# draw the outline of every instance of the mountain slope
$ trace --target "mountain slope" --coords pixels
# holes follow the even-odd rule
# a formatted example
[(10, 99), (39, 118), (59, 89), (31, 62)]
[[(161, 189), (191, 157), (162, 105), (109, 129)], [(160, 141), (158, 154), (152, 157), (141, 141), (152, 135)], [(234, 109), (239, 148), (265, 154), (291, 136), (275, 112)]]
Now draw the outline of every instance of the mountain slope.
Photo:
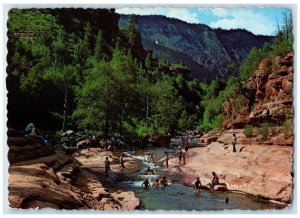
[[(177, 19), (164, 17), (165, 16), (150, 15), (152, 16), (136, 16), (136, 25), (141, 35), (143, 45), (146, 49), (153, 50), (153, 55), (161, 59), (166, 59), (173, 63), (177, 63), (181, 61), (185, 62), (191, 69), (192, 77), (202, 80), (210, 80), (219, 77), (226, 77), (236, 73), (235, 68), (240, 65), (252, 47), (261, 47), (265, 42), (273, 40), (270, 36), (257, 36), (245, 30), (215, 30), (203, 24), (190, 24)], [(120, 15), (119, 27), (123, 27), (126, 25), (129, 15)]]

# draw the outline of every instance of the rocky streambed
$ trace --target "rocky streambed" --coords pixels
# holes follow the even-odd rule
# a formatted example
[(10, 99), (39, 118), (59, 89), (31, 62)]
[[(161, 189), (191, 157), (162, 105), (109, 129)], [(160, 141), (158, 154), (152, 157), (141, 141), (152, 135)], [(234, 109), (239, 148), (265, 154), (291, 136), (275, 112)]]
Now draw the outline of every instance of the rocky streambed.
[[(91, 148), (88, 150), (83, 150), (70, 156), (60, 152), (56, 152), (50, 145), (42, 147), (34, 138), (15, 137), (8, 139), (8, 144), (10, 148), (8, 156), (10, 161), (9, 174), (9, 194), (8, 199), (11, 208), (34, 208), (39, 209), (43, 208), (66, 209), (78, 209), (117, 210), (133, 210), (139, 208), (140, 201), (132, 191), (110, 190), (110, 186), (123, 179), (123, 174), (120, 174), (117, 166), (112, 163), (112, 169), (107, 180), (104, 175), (104, 158), (107, 156), (112, 161), (117, 158), (113, 153), (96, 148)], [(130, 157), (127, 161), (127, 168), (135, 167), (135, 164), (131, 164)]]
[[(261, 199), (266, 199), (271, 201), (275, 201), (286, 206), (292, 204), (293, 188), (293, 147), (283, 145), (285, 144), (280, 142), (284, 140), (282, 135), (273, 136), (275, 140), (269, 139), (268, 143), (260, 142), (258, 137), (246, 138), (243, 133), (242, 129), (237, 130), (232, 130), (217, 136), (203, 137), (204, 141), (209, 141), (207, 147), (199, 147), (190, 149), (185, 166), (179, 167), (177, 156), (169, 161), (171, 166), (170, 172), (179, 172), (184, 176), (184, 184), (191, 185), (197, 176), (200, 177), (202, 184), (207, 185), (211, 180), (213, 171), (219, 175), (221, 185), (216, 187), (217, 189), (238, 192), (248, 194)], [(231, 142), (233, 132), (236, 133), (238, 139), (237, 148), (237, 153), (233, 153)]]
[[(122, 172), (119, 163), (120, 152), (105, 151), (99, 148), (82, 149), (70, 155), (54, 150), (51, 146), (42, 147), (35, 139), (21, 137), (9, 138), (8, 143), (10, 148), (8, 157), (11, 164), (9, 168), (9, 202), (11, 208), (40, 208), (70, 209), (123, 210), (134, 210), (138, 209), (159, 210), (200, 210), (245, 209), (275, 209), (284, 208), (290, 205), (292, 201), (292, 154), (293, 150), (291, 146), (282, 146), (257, 144), (241, 140), (244, 144), (238, 144), (238, 153), (232, 153), (230, 145), (231, 131), (221, 135), (207, 138), (203, 137), (208, 146), (191, 148), (186, 158), (186, 165), (179, 167), (176, 153), (178, 148), (168, 149), (170, 158), (168, 171), (164, 166), (164, 148), (132, 152), (125, 152), (125, 168)], [(220, 182), (224, 184), (216, 189), (223, 191), (213, 191), (203, 190), (200, 196), (195, 196), (192, 186), (195, 179), (199, 175), (204, 189), (210, 181), (212, 170), (220, 175)], [(144, 179), (149, 177), (150, 181), (161, 178), (166, 175), (170, 184), (167, 188), (151, 189), (146, 191), (141, 188), (141, 184)], [(104, 161), (107, 156), (111, 163), (111, 170), (106, 178), (104, 174)], [(155, 175), (146, 177), (143, 173), (144, 168), (149, 166), (155, 170)], [(148, 163), (144, 157), (151, 153), (154, 157), (154, 162)], [(224, 203), (225, 197), (230, 199), (229, 205)], [(236, 131), (238, 138), (242, 138), (241, 131)], [(281, 204), (272, 204), (273, 199)], [(239, 192), (244, 194), (232, 193)]]

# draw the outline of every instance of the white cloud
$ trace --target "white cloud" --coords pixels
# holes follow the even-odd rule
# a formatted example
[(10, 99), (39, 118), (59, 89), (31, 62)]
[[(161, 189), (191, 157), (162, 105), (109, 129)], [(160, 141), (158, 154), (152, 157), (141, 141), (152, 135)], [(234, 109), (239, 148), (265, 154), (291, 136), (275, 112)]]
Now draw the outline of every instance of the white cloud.
[(229, 15), (230, 15), (229, 12), (229, 10), (225, 8), (212, 8), (214, 9), (210, 9), (210, 10), (214, 16), (215, 15), (217, 17), (225, 17)]
[[(192, 10), (188, 8), (181, 8), (161, 7), (127, 8), (117, 8), (115, 12), (122, 14), (152, 15), (163, 15), (168, 17), (175, 18), (185, 21), (189, 23), (204, 23), (208, 25), (213, 28), (231, 29), (235, 29), (239, 28), (248, 30), (255, 34), (269, 35), (274, 33), (276, 29), (275, 24), (276, 21), (270, 20), (270, 17), (263, 11), (259, 11), (252, 8), (210, 8), (195, 8)], [(206, 22), (204, 17), (214, 18), (216, 21)]]
[[(215, 16), (218, 13), (220, 19), (214, 22), (210, 22), (209, 25), (214, 28), (231, 29), (233, 29), (242, 28), (252, 32), (255, 34), (270, 35), (274, 32), (274, 24), (270, 22), (270, 21), (264, 14), (258, 13), (252, 10), (242, 9), (237, 10), (235, 9), (224, 9), (226, 10), (219, 13), (217, 11), (212, 12)], [(223, 16), (220, 15), (223, 14)]]
[(145, 15), (165, 15), (167, 14), (169, 9), (167, 8), (158, 7), (152, 8), (148, 8), (148, 7), (146, 8), (116, 8), (116, 12), (120, 14), (128, 14)]
[(116, 12), (122, 14), (127, 14), (146, 15), (163, 15), (168, 17), (175, 18), (185, 21), (189, 23), (199, 23), (199, 21), (197, 18), (197, 13), (195, 12), (191, 12), (189, 9), (185, 8), (165, 8), (161, 7), (151, 8), (146, 7), (144, 8), (122, 8), (116, 9)]

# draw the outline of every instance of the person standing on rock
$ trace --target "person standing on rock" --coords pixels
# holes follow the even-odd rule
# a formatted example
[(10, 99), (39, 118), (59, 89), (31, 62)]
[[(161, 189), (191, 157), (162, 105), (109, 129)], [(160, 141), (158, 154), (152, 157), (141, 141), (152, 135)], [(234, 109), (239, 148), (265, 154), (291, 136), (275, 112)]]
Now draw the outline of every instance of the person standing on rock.
[(235, 133), (233, 133), (232, 142), (233, 148), (233, 152), (236, 153), (236, 148), (237, 138)]
[(110, 169), (110, 163), (108, 159), (108, 157), (106, 157), (105, 162), (105, 176), (108, 177), (108, 172)]
[(188, 139), (187, 139), (184, 144), (184, 147), (187, 154), (189, 149), (189, 144)]
[(120, 157), (120, 162), (121, 170), (122, 172), (124, 168), (126, 168), (124, 165), (124, 158), (123, 160), (124, 155), (123, 153)]
[(178, 154), (179, 162), (179, 166), (181, 166), (183, 153), (181, 148), (180, 150), (179, 148)]
[(197, 195), (201, 194), (200, 193), (201, 182), (198, 176), (197, 179), (194, 185), (195, 194)]
[(168, 168), (169, 155), (167, 151), (165, 151), (166, 159), (165, 163), (166, 161), (166, 168)]

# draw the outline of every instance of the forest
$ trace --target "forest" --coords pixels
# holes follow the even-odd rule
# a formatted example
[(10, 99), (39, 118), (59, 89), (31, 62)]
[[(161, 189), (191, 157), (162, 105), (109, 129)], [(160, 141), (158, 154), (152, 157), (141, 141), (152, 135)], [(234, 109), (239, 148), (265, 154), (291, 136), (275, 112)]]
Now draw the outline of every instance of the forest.
[(272, 58), (278, 55), (283, 55), (292, 50), (293, 41), (291, 17), (285, 16), (283, 28), (278, 28), (278, 32), (273, 41), (265, 43), (262, 48), (253, 48), (238, 69), (238, 74), (227, 78), (217, 78), (209, 83), (187, 77), (188, 68), (183, 64), (171, 64), (153, 57), (152, 52), (143, 48), (140, 34), (135, 25), (135, 17), (131, 16), (124, 27), (118, 28), (118, 21), (120, 17), (113, 9), (11, 9), (9, 13), (8, 28), (7, 84), (8, 96), (8, 120), (7, 125), (9, 129), (21, 130), (30, 122), (35, 123), (42, 131), (55, 132), (59, 134), (69, 129), (80, 130), (92, 135), (121, 138), (127, 142), (138, 145), (144, 144), (150, 136), (157, 135), (175, 134), (182, 131), (191, 130), (208, 131), (221, 127), (223, 121), (228, 118), (223, 115), (222, 106), (227, 97), (234, 93), (239, 93), (235, 99), (237, 108), (243, 98), (247, 98), (244, 90), (248, 89), (246, 81), (251, 77), (260, 61), (264, 58)]

